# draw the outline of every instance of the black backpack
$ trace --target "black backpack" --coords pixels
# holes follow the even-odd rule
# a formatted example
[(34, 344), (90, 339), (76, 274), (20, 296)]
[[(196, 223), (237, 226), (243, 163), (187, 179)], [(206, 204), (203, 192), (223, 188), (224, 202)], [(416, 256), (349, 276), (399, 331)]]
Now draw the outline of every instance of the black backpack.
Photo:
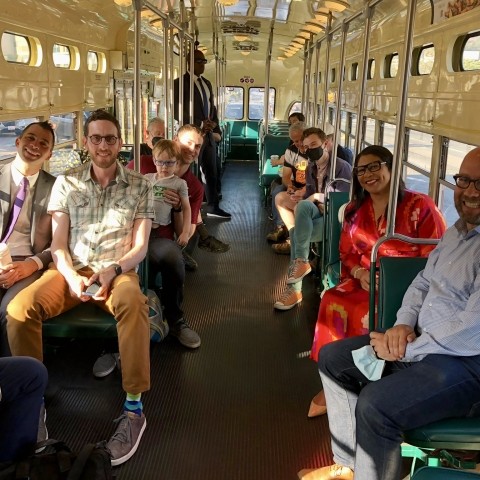
[(38, 453), (19, 461), (0, 471), (0, 480), (110, 480), (114, 478), (112, 471), (110, 456), (103, 443), (97, 444), (87, 444), (77, 456), (62, 442), (50, 439), (37, 444), (36, 448), (46, 447), (42, 453)]

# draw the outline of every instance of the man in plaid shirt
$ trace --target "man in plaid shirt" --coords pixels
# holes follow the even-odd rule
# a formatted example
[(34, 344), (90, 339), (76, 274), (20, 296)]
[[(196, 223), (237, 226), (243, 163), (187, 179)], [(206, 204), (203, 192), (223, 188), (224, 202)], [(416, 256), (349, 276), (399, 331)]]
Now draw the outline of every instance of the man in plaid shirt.
[(140, 394), (150, 388), (149, 329), (147, 298), (142, 294), (135, 268), (145, 258), (153, 216), (153, 197), (151, 185), (143, 175), (125, 168), (116, 160), (122, 145), (120, 126), (116, 118), (104, 111), (98, 109), (89, 117), (84, 126), (84, 144), (91, 160), (59, 177), (54, 185), (48, 209), (52, 215), (53, 237), (51, 249), (54, 262), (41, 278), (17, 295), (11, 303), (7, 313), (9, 343), (13, 355), (29, 356), (42, 360), (42, 322), (87, 301), (92, 301), (116, 317), (119, 349), (122, 360), (122, 382), (126, 395), (123, 413), (119, 419), (117, 428), (107, 445), (112, 458), (112, 465), (118, 465), (126, 461), (135, 453), (146, 425)]

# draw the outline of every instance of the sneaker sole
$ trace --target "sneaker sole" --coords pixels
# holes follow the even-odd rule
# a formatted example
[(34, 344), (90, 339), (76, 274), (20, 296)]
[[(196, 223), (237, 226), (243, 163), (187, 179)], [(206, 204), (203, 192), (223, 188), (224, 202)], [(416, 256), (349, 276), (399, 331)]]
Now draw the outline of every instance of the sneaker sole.
[(303, 279), (306, 276), (311, 273), (312, 269), (310, 267), (310, 269), (306, 271), (303, 275), (297, 278), (287, 278), (286, 283), (287, 284), (293, 284), (297, 283)]
[(114, 466), (118, 466), (127, 461), (134, 455), (138, 448), (138, 446), (145, 430), (147, 422), (146, 423), (146, 419), (140, 431), (136, 442), (128, 453), (122, 457), (117, 459), (112, 459), (111, 461), (111, 465)]
[(231, 216), (223, 216), (218, 214), (210, 213), (207, 212), (207, 216), (219, 218), (228, 220), (231, 219)]
[(285, 311), (289, 310), (296, 306), (297, 304), (301, 303), (303, 299), (299, 299), (299, 300), (294, 303), (294, 304), (286, 306), (286, 305), (274, 303), (274, 309), (278, 310)]
[(94, 368), (92, 372), (95, 378), (103, 378), (111, 374), (117, 367), (117, 362), (115, 358), (114, 357), (113, 364), (108, 370), (95, 371), (95, 369)]
[(179, 337), (173, 334), (172, 335), (178, 340), (180, 344), (187, 348), (194, 349), (198, 348), (201, 344), (201, 340), (197, 342), (193, 343), (190, 343), (182, 342)]

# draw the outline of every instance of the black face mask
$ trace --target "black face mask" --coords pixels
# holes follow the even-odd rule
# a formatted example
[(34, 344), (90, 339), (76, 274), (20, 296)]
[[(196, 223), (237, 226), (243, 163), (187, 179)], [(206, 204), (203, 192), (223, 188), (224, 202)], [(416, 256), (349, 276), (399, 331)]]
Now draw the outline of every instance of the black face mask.
[(322, 147), (315, 147), (317, 148), (312, 148), (307, 150), (307, 155), (310, 161), (315, 162), (319, 160), (323, 155), (324, 151), (323, 151)]

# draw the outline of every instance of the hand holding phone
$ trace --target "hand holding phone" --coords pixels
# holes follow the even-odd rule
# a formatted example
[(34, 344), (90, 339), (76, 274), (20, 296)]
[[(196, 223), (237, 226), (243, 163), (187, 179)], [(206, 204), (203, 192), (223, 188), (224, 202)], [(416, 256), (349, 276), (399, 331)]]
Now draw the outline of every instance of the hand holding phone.
[(100, 284), (99, 284), (96, 282), (95, 282), (89, 286), (83, 293), (84, 295), (93, 297), (93, 295), (94, 297), (100, 288)]

